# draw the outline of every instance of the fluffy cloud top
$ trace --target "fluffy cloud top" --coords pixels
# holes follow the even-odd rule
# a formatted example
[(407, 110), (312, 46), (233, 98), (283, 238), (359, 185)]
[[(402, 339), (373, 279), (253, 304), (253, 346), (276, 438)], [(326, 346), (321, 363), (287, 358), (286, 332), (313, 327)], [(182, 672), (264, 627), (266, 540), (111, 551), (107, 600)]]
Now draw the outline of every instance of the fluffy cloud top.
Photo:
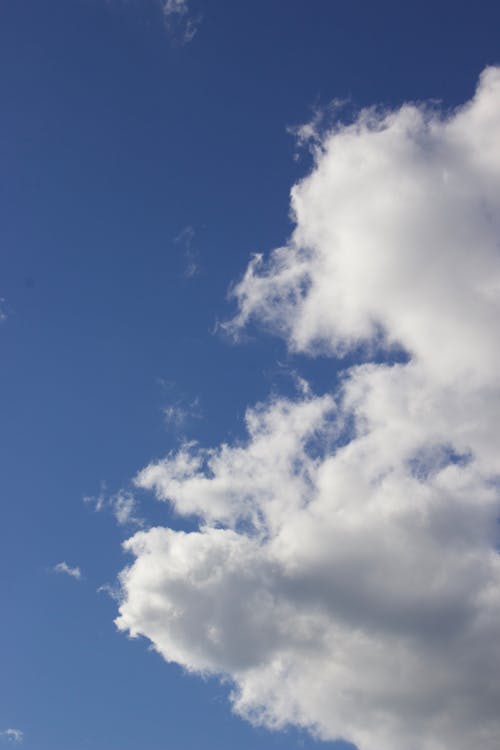
[[(199, 530), (187, 534), (160, 527), (138, 532), (125, 544), (136, 560), (121, 574), (122, 600), (117, 626), (133, 636), (144, 634), (163, 657), (195, 672), (225, 675), (232, 680), (234, 709), (251, 720), (277, 728), (294, 722), (327, 740), (343, 736), (365, 750), (496, 750), (500, 743), (500, 568), (499, 543), (500, 409), (498, 328), (500, 297), (500, 69), (486, 69), (472, 101), (447, 117), (424, 106), (408, 105), (392, 112), (365, 111), (354, 124), (317, 136), (314, 170), (291, 191), (296, 227), (287, 246), (253, 260), (234, 292), (239, 312), (229, 326), (235, 333), (252, 319), (284, 336), (292, 351), (340, 355), (363, 344), (373, 353), (373, 362), (347, 370), (337, 393), (314, 397), (305, 388), (299, 399), (276, 398), (247, 411), (248, 440), (207, 450), (191, 444), (142, 470), (135, 482), (173, 504), (180, 514), (200, 517)], [(381, 364), (377, 351), (397, 345), (409, 354), (406, 363)]]

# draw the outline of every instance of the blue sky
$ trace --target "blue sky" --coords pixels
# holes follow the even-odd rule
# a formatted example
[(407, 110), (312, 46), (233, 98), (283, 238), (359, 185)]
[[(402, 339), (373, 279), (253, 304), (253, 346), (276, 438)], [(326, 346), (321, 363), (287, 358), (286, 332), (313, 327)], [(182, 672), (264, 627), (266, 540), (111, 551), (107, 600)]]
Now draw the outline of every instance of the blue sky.
[[(120, 546), (140, 528), (159, 526), (192, 532), (200, 520), (210, 526), (240, 528), (223, 504), (245, 495), (241, 482), (222, 499), (220, 518), (204, 517), (188, 477), (175, 464), (135, 487), (133, 476), (195, 439), (204, 448), (246, 446), (245, 411), (257, 403), (310, 403), (300, 375), (318, 397), (335, 392), (340, 369), (364, 361), (405, 361), (393, 353), (402, 348), (425, 365), (425, 388), (442, 372), (461, 372), (450, 349), (448, 360), (430, 354), (432, 327), (416, 302), (405, 327), (391, 329), (391, 312), (373, 302), (368, 315), (391, 332), (384, 352), (364, 346), (375, 334), (366, 334), (362, 302), (339, 332), (308, 333), (309, 318), (297, 304), (280, 312), (272, 294), (285, 296), (276, 263), (261, 272), (269, 280), (270, 291), (259, 292), (259, 270), (230, 300), (226, 294), (240, 281), (252, 254), (287, 244), (296, 223), (290, 213), (290, 189), (308, 174), (328, 171), (330, 142), (320, 126), (314, 136), (326, 160), (300, 145), (291, 130), (325, 111), (326, 131), (334, 118), (329, 103), (348, 99), (351, 114), (375, 104), (385, 111), (397, 111), (403, 102), (428, 102), (445, 114), (472, 99), (482, 69), (498, 63), (500, 10), (495, 2), (425, 4), (325, 0), (194, 1), (169, 13), (155, 0), (0, 0), (1, 477), (3, 614), (0, 623), (0, 744), (21, 744), (37, 750), (345, 748), (332, 740), (343, 736), (370, 750), (370, 724), (358, 726), (350, 710), (337, 719), (338, 734), (326, 717), (340, 693), (325, 693), (325, 715), (302, 708), (278, 708), (275, 693), (259, 707), (289, 729), (266, 730), (231, 710), (230, 685), (249, 686), (235, 655), (221, 654), (216, 665), (186, 642), (187, 624), (173, 646), (154, 639), (145, 620), (134, 621), (138, 631), (147, 637), (128, 639), (114, 624), (119, 604), (99, 586), (115, 587), (119, 572), (133, 561)], [(481, 498), (495, 470), (489, 449), (496, 433), (471, 437), (463, 425), (472, 423), (466, 414), (460, 424), (447, 422), (444, 436), (424, 435), (418, 446), (410, 448), (434, 467), (448, 461), (451, 453), (472, 455), (485, 484), (473, 491)], [(443, 268), (482, 269), (488, 281), (498, 260), (488, 251), (470, 266), (466, 263), (476, 247), (487, 247), (489, 235), (472, 213), (465, 251), (454, 259), (442, 250)], [(458, 392), (460, 404), (490, 399), (498, 363), (477, 349), (477, 394)], [(477, 310), (464, 282), (449, 290), (438, 262), (439, 297), (455, 317), (455, 292), (467, 312)], [(480, 198), (494, 211), (498, 177), (471, 177), (469, 208)], [(315, 207), (305, 189), (299, 198), (304, 237), (324, 236), (312, 226)], [(118, 498), (134, 496), (142, 526), (117, 522)], [(478, 315), (479, 336), (464, 323), (457, 336), (488, 343), (488, 309)], [(409, 749), (410, 729), (380, 735), (388, 743), (377, 750)], [(448, 237), (430, 210), (404, 219), (408, 227), (419, 226), (423, 215), (438, 238)], [(221, 326), (250, 300), (248, 320), (240, 318), (236, 340)], [(124, 586), (129, 631), (141, 580)], [(173, 504), (157, 502), (174, 473), (181, 486)], [(382, 624), (365, 615), (351, 630), (372, 635)], [(170, 665), (151, 649), (180, 648)], [(444, 413), (443, 396), (428, 397), (437, 420)], [(53, 567), (62, 562), (79, 569), (81, 578)], [(203, 480), (209, 482), (224, 469), (209, 465)], [(315, 426), (323, 447), (336, 441)], [(337, 293), (317, 317), (327, 321)], [(341, 361), (337, 344), (341, 338), (349, 357)], [(498, 723), (485, 742), (499, 740)], [(431, 292), (422, 305), (434, 314)], [(436, 444), (451, 446), (446, 461)], [(430, 269), (434, 255), (417, 260)], [(320, 338), (321, 356), (310, 356)], [(464, 203), (443, 202), (443, 211)], [(415, 750), (431, 748), (428, 737)], [(234, 478), (237, 468), (230, 462), (228, 472)]]

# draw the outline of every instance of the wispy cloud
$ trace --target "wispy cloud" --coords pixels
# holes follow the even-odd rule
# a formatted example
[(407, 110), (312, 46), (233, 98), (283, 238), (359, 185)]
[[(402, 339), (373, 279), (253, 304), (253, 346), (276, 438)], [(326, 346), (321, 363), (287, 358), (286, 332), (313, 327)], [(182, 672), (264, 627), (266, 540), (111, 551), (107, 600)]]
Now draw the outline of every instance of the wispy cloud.
[(137, 512), (138, 508), (138, 504), (136, 499), (132, 493), (126, 490), (119, 490), (118, 492), (108, 495), (105, 492), (105, 486), (103, 486), (98, 496), (84, 496), (83, 502), (93, 507), (96, 512), (100, 512), (107, 508), (111, 512), (120, 526), (132, 525), (141, 526), (144, 524), (144, 520), (138, 516)]
[(185, 16), (189, 11), (188, 6), (188, 0), (163, 0), (163, 11), (166, 16), (177, 15)]
[(143, 520), (137, 516), (137, 502), (132, 493), (124, 490), (120, 490), (111, 497), (109, 502), (116, 520), (119, 525), (124, 525), (131, 524), (140, 526), (143, 524)]
[(199, 398), (196, 398), (189, 402), (181, 400), (169, 404), (162, 409), (166, 425), (174, 429), (182, 429), (193, 419), (200, 419), (202, 415)]
[(181, 44), (186, 44), (192, 41), (197, 32), (202, 19), (200, 14), (194, 16), (191, 11), (187, 0), (163, 0), (162, 7), (166, 25), (169, 30)]
[(0, 323), (4, 322), (7, 318), (8, 317), (7, 310), (7, 306), (5, 298), (1, 297), (0, 298)]
[(119, 586), (106, 583), (101, 585), (96, 589), (96, 593), (103, 593), (105, 594), (115, 601), (120, 601), (121, 592)]
[(170, 430), (179, 432), (187, 428), (193, 420), (198, 420), (203, 417), (203, 413), (201, 405), (201, 401), (199, 397), (190, 398), (179, 388), (175, 382), (159, 377), (157, 382), (168, 395), (168, 403), (161, 408), (165, 424)]
[(200, 269), (198, 255), (193, 246), (196, 232), (192, 226), (188, 225), (182, 229), (174, 239), (174, 243), (180, 246), (183, 250), (184, 258), (185, 262), (184, 275), (187, 278), (191, 278), (198, 274)]
[(10, 728), (0, 732), (0, 737), (1, 737), (11, 742), (18, 743), (22, 743), (24, 738), (24, 733), (20, 729)]
[(78, 566), (72, 567), (64, 561), (58, 563), (53, 567), (53, 571), (57, 573), (65, 574), (77, 580), (82, 580), (82, 574), (80, 569)]

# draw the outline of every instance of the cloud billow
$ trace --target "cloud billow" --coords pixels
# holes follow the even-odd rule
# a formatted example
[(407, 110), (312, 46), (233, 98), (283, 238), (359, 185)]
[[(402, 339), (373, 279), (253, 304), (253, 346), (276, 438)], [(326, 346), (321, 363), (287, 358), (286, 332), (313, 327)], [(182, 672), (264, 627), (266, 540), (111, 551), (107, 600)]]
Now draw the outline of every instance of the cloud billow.
[[(468, 750), (472, 747), (496, 750), (500, 742), (500, 673), (499, 438), (500, 411), (498, 325), (500, 306), (500, 68), (485, 69), (473, 100), (446, 117), (426, 106), (406, 105), (390, 112), (364, 111), (354, 123), (316, 136), (314, 168), (291, 192), (296, 227), (287, 245), (253, 261), (233, 291), (239, 310), (227, 327), (235, 334), (252, 321), (284, 337), (291, 351), (337, 357), (364, 344), (373, 351), (373, 362), (349, 368), (335, 393), (317, 396), (305, 390), (297, 399), (276, 397), (247, 411), (247, 441), (205, 450), (191, 443), (141, 471), (135, 482), (173, 505), (179, 514), (200, 517), (199, 530), (190, 533), (161, 528), (139, 531), (124, 544), (136, 559), (121, 575), (123, 597), (117, 622), (119, 629), (147, 637), (162, 656), (194, 672), (224, 675), (232, 680), (234, 709), (250, 720), (276, 728), (299, 724), (325, 740), (343, 737), (364, 750)], [(397, 345), (408, 353), (408, 361), (382, 365), (376, 351)]]

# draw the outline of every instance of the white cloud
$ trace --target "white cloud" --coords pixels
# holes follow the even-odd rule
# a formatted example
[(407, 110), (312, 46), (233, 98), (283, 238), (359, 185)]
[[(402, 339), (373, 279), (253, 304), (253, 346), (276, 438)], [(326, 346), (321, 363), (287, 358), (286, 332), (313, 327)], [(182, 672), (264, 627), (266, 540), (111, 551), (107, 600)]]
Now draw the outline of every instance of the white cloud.
[(100, 512), (108, 505), (108, 501), (105, 495), (105, 486), (104, 483), (98, 496), (92, 496), (88, 495), (83, 497), (83, 502), (87, 505), (93, 506), (94, 512)]
[(8, 316), (6, 310), (6, 300), (2, 297), (0, 297), (0, 324), (4, 322), (7, 318)]
[(171, 15), (184, 15), (188, 13), (188, 4), (187, 0), (164, 0), (163, 5), (163, 11), (166, 16)]
[(203, 415), (200, 398), (197, 396), (193, 398), (188, 398), (177, 385), (175, 382), (163, 379), (158, 377), (157, 382), (168, 395), (168, 401), (162, 409), (165, 425), (173, 431), (179, 431), (183, 430), (194, 420), (201, 419)]
[(100, 512), (105, 509), (109, 509), (114, 516), (118, 524), (122, 526), (127, 525), (143, 526), (144, 520), (137, 515), (138, 507), (137, 501), (132, 493), (122, 489), (115, 493), (108, 496), (105, 495), (105, 487), (104, 485), (99, 495), (95, 497), (86, 495), (83, 499), (84, 503), (88, 504), (93, 506), (96, 512)]
[[(255, 722), (277, 727), (297, 723), (325, 740), (343, 736), (365, 750), (468, 750), (497, 750), (500, 743), (500, 670), (499, 441), (500, 407), (498, 327), (500, 299), (500, 69), (486, 69), (473, 101), (446, 117), (427, 107), (408, 105), (392, 112), (365, 111), (353, 124), (316, 137), (315, 164), (311, 174), (291, 190), (296, 228), (288, 244), (265, 259), (256, 257), (233, 292), (240, 308), (228, 328), (235, 333), (252, 320), (282, 335), (292, 351), (337, 356), (362, 346), (373, 355), (371, 363), (347, 370), (335, 394), (314, 397), (305, 386), (296, 401), (278, 397), (247, 411), (248, 440), (207, 450), (193, 443), (140, 471), (136, 483), (172, 503), (178, 513), (200, 517), (199, 531), (187, 533), (161, 528), (140, 531), (124, 544), (136, 559), (120, 576), (123, 596), (117, 626), (133, 636), (144, 634), (163, 657), (196, 672), (224, 675), (235, 683), (232, 698), (236, 711)], [(403, 347), (409, 358), (400, 364), (381, 363), (381, 352)]]
[(108, 595), (112, 599), (116, 601), (120, 601), (120, 591), (117, 586), (110, 584), (106, 583), (101, 585), (96, 589), (96, 593), (103, 593)]
[(172, 425), (177, 428), (182, 426), (186, 420), (187, 414), (185, 409), (182, 405), (176, 404), (170, 404), (163, 408), (164, 418), (167, 425)]
[(70, 566), (64, 561), (57, 563), (53, 568), (53, 572), (65, 574), (77, 580), (82, 580), (82, 574), (80, 568), (76, 566), (74, 567)]
[(168, 426), (178, 430), (185, 427), (191, 419), (200, 419), (202, 415), (199, 398), (195, 398), (191, 402), (180, 400), (170, 403), (162, 409), (165, 422)]
[(162, 0), (162, 9), (165, 19), (168, 28), (176, 34), (181, 43), (185, 44), (190, 42), (196, 34), (201, 20), (201, 16), (193, 16), (190, 12), (189, 4), (187, 0)]
[(17, 729), (10, 728), (0, 732), (0, 735), (10, 741), (17, 743), (21, 743), (24, 738), (24, 734), (21, 730)]
[(114, 515), (119, 525), (131, 524), (142, 525), (143, 521), (136, 516), (137, 504), (135, 498), (131, 493), (124, 491), (120, 491), (110, 498), (111, 507), (112, 507)]
[(181, 230), (178, 235), (174, 239), (174, 243), (182, 245), (184, 252), (184, 258), (185, 262), (184, 275), (187, 278), (191, 278), (197, 275), (200, 270), (198, 259), (198, 255), (193, 247), (193, 243), (196, 233), (193, 227), (188, 225)]

